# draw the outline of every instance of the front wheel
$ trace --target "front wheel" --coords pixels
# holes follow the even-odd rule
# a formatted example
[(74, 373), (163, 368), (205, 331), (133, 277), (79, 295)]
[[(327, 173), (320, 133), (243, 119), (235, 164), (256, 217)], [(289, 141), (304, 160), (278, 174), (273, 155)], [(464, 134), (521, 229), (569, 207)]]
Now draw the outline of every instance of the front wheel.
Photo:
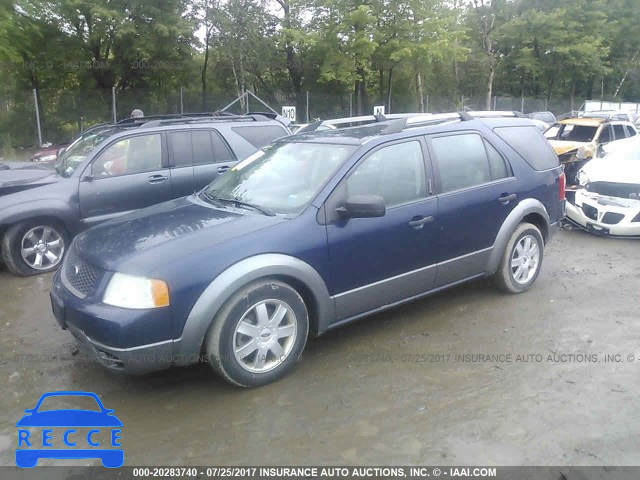
[(24, 276), (33, 275), (48, 272), (58, 268), (62, 260), (68, 240), (68, 236), (64, 229), (56, 223), (46, 220), (41, 221), (23, 222), (15, 224), (8, 229), (2, 241), (2, 257), (9, 270), (17, 275)]
[(534, 224), (524, 222), (520, 224), (513, 233), (505, 249), (500, 266), (494, 277), (495, 285), (501, 290), (508, 293), (519, 293), (529, 290), (534, 283), (540, 271), (544, 255), (544, 242), (539, 229)]
[(255, 387), (275, 381), (288, 373), (300, 356), (305, 346), (309, 328), (308, 312), (304, 301), (295, 289), (281, 281), (265, 279), (250, 283), (232, 296), (221, 309), (216, 316), (205, 339), (205, 352), (212, 368), (229, 382), (242, 387)]

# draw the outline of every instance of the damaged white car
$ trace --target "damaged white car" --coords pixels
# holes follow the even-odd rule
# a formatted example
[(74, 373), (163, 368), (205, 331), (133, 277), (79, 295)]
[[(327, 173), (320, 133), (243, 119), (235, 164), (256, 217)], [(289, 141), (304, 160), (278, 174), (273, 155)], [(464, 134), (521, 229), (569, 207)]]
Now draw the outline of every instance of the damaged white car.
[(640, 238), (640, 141), (628, 141), (613, 150), (604, 157), (591, 160), (578, 172), (579, 187), (572, 202), (567, 202), (567, 219), (572, 223), (592, 233), (603, 236), (632, 237)]

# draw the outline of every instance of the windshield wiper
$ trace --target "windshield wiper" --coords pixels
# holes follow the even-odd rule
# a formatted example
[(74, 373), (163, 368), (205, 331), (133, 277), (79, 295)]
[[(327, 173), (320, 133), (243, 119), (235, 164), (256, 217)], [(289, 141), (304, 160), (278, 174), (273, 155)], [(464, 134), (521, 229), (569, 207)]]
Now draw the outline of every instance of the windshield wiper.
[(203, 195), (209, 200), (215, 202), (230, 203), (237, 207), (250, 208), (256, 210), (265, 215), (270, 216), (275, 216), (275, 213), (269, 209), (265, 207), (251, 203), (242, 201), (238, 199), (232, 198), (230, 199), (217, 197), (212, 195), (203, 190)]

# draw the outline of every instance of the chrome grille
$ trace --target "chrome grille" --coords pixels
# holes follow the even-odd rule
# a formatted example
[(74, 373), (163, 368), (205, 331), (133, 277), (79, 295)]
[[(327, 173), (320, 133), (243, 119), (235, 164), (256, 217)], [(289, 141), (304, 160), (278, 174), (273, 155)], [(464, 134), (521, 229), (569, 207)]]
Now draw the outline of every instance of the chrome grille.
[(76, 253), (74, 248), (72, 247), (67, 254), (63, 265), (62, 276), (65, 286), (74, 294), (82, 299), (93, 292), (101, 276), (101, 270), (89, 264), (80, 258)]

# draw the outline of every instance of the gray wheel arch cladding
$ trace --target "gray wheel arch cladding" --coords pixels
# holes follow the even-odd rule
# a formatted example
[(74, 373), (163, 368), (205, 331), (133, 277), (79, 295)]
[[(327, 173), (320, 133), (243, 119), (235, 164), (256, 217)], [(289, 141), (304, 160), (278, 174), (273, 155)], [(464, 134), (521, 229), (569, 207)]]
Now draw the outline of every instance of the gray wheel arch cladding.
[(192, 308), (186, 321), (181, 337), (174, 341), (173, 356), (174, 363), (178, 365), (184, 365), (196, 363), (201, 352), (203, 340), (216, 313), (230, 296), (246, 284), (257, 279), (272, 276), (284, 276), (291, 277), (304, 284), (314, 297), (317, 319), (318, 333), (325, 331), (330, 320), (334, 315), (334, 305), (323, 279), (313, 267), (297, 258), (281, 254), (261, 254), (240, 261), (225, 270), (212, 281), (200, 296)]
[(492, 274), (496, 272), (498, 268), (508, 242), (517, 227), (527, 215), (534, 214), (540, 215), (546, 223), (548, 228), (550, 225), (550, 219), (547, 211), (543, 204), (538, 200), (533, 198), (528, 198), (523, 200), (512, 210), (503, 223), (497, 235), (487, 266), (487, 273)]

